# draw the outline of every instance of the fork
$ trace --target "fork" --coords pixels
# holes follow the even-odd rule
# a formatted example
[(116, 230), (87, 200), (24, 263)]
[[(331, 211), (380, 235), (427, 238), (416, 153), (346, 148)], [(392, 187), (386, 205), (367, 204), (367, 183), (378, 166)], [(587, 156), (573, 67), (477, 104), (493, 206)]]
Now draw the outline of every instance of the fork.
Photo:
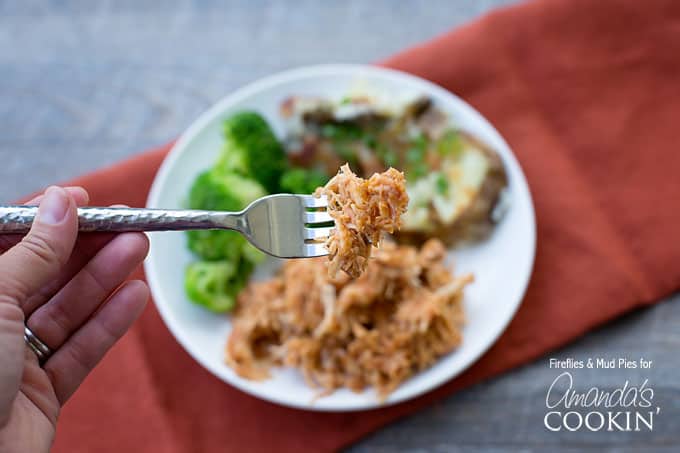
[[(276, 194), (257, 199), (240, 212), (213, 211), (200, 210), (132, 208), (122, 207), (78, 207), (79, 232), (108, 232), (201, 230), (220, 229), (238, 231), (255, 247), (272, 256), (283, 258), (299, 258), (323, 256), (329, 254), (323, 244), (333, 227), (328, 225), (334, 221), (325, 209), (327, 205), (327, 198), (308, 195)], [(37, 213), (37, 206), (0, 206), (0, 234), (27, 233)]]

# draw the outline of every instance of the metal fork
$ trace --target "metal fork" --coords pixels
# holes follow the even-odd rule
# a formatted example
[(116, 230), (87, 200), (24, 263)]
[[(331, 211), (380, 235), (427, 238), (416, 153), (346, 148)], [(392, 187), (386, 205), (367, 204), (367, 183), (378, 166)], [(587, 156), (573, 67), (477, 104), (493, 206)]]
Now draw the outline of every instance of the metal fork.
[[(178, 210), (114, 207), (78, 207), (79, 231), (92, 232), (168, 231), (222, 229), (238, 231), (260, 250), (273, 256), (283, 258), (298, 258), (324, 256), (328, 253), (323, 244), (333, 227), (333, 220), (326, 211), (327, 201), (325, 197), (318, 198), (308, 195), (275, 194), (263, 197), (254, 201), (241, 212), (193, 210)], [(37, 206), (0, 206), (0, 234), (13, 233), (27, 233), (37, 213)]]

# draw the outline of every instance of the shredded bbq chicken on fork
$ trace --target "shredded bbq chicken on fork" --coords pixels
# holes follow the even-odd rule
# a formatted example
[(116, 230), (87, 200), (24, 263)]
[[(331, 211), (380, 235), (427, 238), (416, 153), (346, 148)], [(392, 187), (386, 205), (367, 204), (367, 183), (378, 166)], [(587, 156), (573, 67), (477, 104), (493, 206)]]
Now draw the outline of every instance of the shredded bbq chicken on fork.
[(409, 199), (406, 190), (404, 174), (393, 167), (382, 173), (375, 173), (368, 179), (359, 178), (345, 163), (333, 178), (323, 187), (317, 188), (315, 196), (325, 195), (328, 200), (328, 213), (335, 221), (335, 226), (326, 243), (329, 254), (328, 275), (334, 277), (340, 269), (353, 278), (357, 278), (366, 270), (372, 247), (378, 245), (384, 232), (392, 234), (401, 227), (401, 215), (406, 211)]

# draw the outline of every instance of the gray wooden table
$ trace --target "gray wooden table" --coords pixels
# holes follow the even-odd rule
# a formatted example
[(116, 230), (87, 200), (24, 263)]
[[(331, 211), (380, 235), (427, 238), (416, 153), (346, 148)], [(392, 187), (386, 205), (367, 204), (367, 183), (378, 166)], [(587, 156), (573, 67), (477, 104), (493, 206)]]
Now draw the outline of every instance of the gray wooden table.
[[(231, 90), (262, 76), (300, 65), (329, 62), (370, 62), (426, 39), (512, 0), (454, 1), (436, 0), (428, 1), (350, 0), (330, 2), (307, 0), (291, 2), (245, 1), (90, 1), (0, 0), (0, 202), (6, 202), (46, 185), (109, 164), (177, 136), (200, 112)], [(354, 452), (423, 451), (588, 451), (676, 451), (680, 438), (680, 355), (680, 304), (670, 300), (649, 309), (632, 314), (582, 338), (573, 345), (498, 378), (476, 385), (377, 433), (352, 448)], [(638, 385), (646, 378), (655, 391), (654, 402), (662, 407), (651, 432), (549, 432), (543, 425), (546, 391), (558, 373), (548, 367), (548, 357), (583, 359), (601, 357), (642, 357), (655, 362), (650, 370), (588, 370), (574, 372), (578, 387), (611, 389), (627, 381)]]

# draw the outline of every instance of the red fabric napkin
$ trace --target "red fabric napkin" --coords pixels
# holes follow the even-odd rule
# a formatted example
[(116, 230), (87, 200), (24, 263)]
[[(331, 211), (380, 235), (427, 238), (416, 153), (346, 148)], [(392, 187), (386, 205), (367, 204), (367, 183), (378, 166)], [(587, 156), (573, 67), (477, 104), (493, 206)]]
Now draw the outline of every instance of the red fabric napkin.
[[(680, 244), (675, 238), (680, 227), (680, 153), (676, 148), (680, 108), (680, 3), (672, 1), (593, 1), (557, 0), (534, 2), (502, 10), (385, 61), (384, 65), (417, 74), (457, 93), (481, 111), (501, 132), (517, 155), (530, 183), (537, 213), (538, 247), (534, 274), (526, 298), (511, 325), (490, 351), (464, 374), (425, 396), (393, 407), (357, 413), (322, 414), (289, 409), (252, 398), (214, 378), (193, 361), (173, 339), (151, 304), (135, 327), (107, 357), (63, 410), (54, 452), (117, 452), (328, 451), (340, 448), (383, 425), (464, 387), (536, 358), (616, 316), (664, 297), (680, 288)], [(87, 187), (95, 204), (124, 203), (142, 207), (155, 172), (167, 149), (163, 148), (72, 182)]]

